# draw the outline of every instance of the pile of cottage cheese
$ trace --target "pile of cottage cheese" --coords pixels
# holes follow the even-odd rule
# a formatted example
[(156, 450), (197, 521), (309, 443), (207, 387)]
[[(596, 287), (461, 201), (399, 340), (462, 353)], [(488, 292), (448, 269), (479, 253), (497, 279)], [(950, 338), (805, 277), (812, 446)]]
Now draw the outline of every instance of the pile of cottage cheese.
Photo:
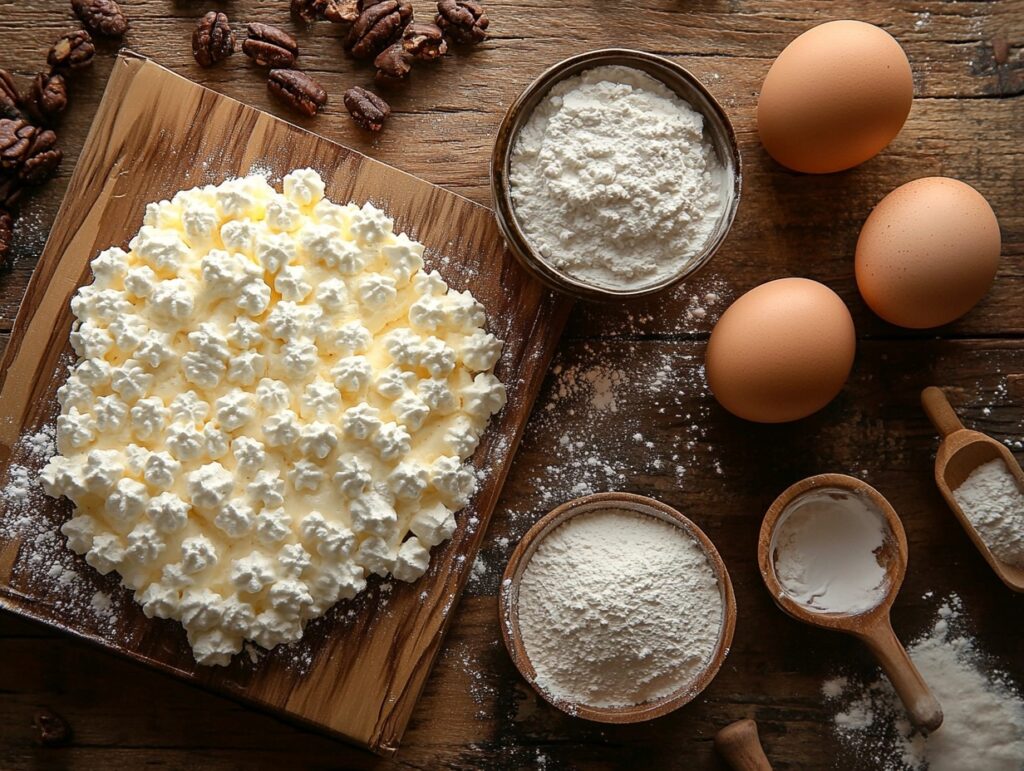
[(392, 220), (374, 206), (338, 205), (325, 198), (323, 180), (307, 168), (285, 175), (282, 195), (258, 175), (185, 191), (147, 208), (143, 226), (126, 251), (114, 247), (92, 260), (94, 280), (74, 295), (71, 343), (79, 358), (60, 390), (56, 454), (41, 473), (46, 493), (71, 498), (76, 515), (61, 527), (70, 547), (101, 573), (117, 571), (149, 617), (173, 618), (184, 625), (197, 662), (225, 665), (247, 638), (267, 648), (299, 639), (306, 622), (361, 591), (370, 572), (411, 582), (427, 570), (430, 548), (452, 536), (455, 514), (473, 494), (476, 477), (463, 461), (473, 452), (490, 417), (505, 405), (505, 387), (491, 374), (503, 343), (484, 330), (484, 309), (469, 293), (451, 290), (436, 272), (423, 272), (422, 245), (393, 230)]

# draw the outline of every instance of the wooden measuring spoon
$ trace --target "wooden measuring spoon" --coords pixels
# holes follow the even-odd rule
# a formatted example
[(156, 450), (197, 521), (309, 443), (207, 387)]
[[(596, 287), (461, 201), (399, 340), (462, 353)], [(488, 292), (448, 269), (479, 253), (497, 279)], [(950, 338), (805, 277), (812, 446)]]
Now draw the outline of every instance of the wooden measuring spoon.
[[(902, 701), (913, 724), (926, 733), (938, 729), (943, 717), (941, 707), (894, 633), (890, 622), (890, 610), (905, 576), (908, 554), (906, 535), (900, 519), (887, 499), (865, 482), (843, 474), (823, 474), (802, 480), (784, 491), (769, 508), (762, 523), (758, 547), (758, 561), (763, 580), (777, 605), (790, 616), (808, 624), (853, 635), (864, 642), (876, 658)], [(851, 494), (865, 498), (889, 529), (878, 558), (885, 571), (885, 595), (874, 607), (854, 613), (819, 611), (795, 600), (784, 589), (775, 572), (775, 540), (779, 526), (791, 512), (793, 504), (808, 494), (833, 495), (838, 500)]]
[(998, 441), (982, 433), (965, 428), (941, 389), (933, 386), (923, 390), (921, 399), (924, 410), (942, 437), (935, 460), (935, 481), (941, 493), (971, 540), (993, 570), (1008, 587), (1019, 592), (1024, 591), (1024, 568), (1010, 565), (996, 557), (956, 501), (953, 491), (960, 487), (978, 466), (999, 458), (1016, 478), (1020, 488), (1024, 491), (1024, 471), (1008, 448)]
[(750, 719), (743, 719), (734, 722), (718, 731), (714, 738), (714, 746), (735, 771), (773, 771), (765, 753), (760, 742), (756, 721)]

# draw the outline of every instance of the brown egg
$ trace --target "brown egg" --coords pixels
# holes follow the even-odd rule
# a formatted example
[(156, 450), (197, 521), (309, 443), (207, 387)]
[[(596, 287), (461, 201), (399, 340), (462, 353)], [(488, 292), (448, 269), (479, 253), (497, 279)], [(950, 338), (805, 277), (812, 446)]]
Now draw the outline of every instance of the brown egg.
[(857, 243), (855, 264), (858, 287), (867, 305), (883, 319), (900, 326), (917, 329), (934, 327), (948, 323), (967, 313), (988, 291), (997, 271), (1001, 245), (1000, 230), (994, 213), (984, 197), (968, 184), (951, 178), (931, 177), (916, 180), (900, 186), (881, 200), (864, 223)]
[(829, 173), (851, 168), (875, 156), (898, 135), (910, 111), (913, 94), (912, 74), (906, 55), (896, 40), (880, 28), (859, 21), (834, 21), (814, 27), (793, 40), (775, 60), (763, 84), (757, 108), (758, 131), (765, 150), (779, 163), (798, 172)]
[(848, 309), (838, 295), (821, 283), (801, 278), (783, 278), (760, 285), (737, 299), (724, 313), (713, 330), (707, 349), (706, 370), (709, 384), (714, 395), (725, 408), (739, 417), (762, 423), (777, 423), (795, 420), (816, 412), (833, 399), (842, 388), (852, 367), (856, 344), (854, 325)]

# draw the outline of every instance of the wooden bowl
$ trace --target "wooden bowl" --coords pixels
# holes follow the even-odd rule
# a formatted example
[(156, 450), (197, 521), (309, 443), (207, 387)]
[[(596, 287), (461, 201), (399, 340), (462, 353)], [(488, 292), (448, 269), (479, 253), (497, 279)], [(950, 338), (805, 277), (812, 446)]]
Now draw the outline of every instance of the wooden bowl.
[[(736, 601), (728, 571), (713, 543), (693, 522), (674, 509), (654, 499), (629, 493), (610, 492), (590, 495), (572, 500), (556, 508), (539, 520), (522, 538), (513, 552), (504, 573), (499, 598), (499, 615), (503, 637), (510, 656), (521, 674), (544, 700), (570, 715), (598, 722), (620, 724), (640, 722), (663, 716), (689, 703), (709, 685), (719, 670), (730, 648), (736, 621)], [(553, 697), (536, 683), (536, 673), (523, 644), (518, 622), (518, 599), (520, 580), (537, 547), (549, 533), (572, 517), (582, 514), (606, 509), (625, 509), (645, 514), (682, 528), (701, 546), (714, 572), (720, 588), (723, 607), (722, 622), (717, 643), (708, 664), (692, 681), (675, 692), (659, 699), (632, 706), (606, 708), (570, 703)]]
[[(725, 111), (693, 74), (670, 60), (640, 51), (614, 48), (597, 50), (571, 57), (552, 66), (531, 83), (510, 106), (499, 127), (491, 162), (491, 183), (497, 221), (511, 251), (528, 272), (550, 287), (581, 299), (603, 301), (628, 299), (655, 294), (675, 286), (701, 269), (716, 253), (731, 228), (740, 201), (741, 181), (740, 152), (733, 127)], [(700, 251), (673, 274), (659, 281), (639, 287), (618, 289), (590, 284), (557, 269), (533, 248), (522, 231), (513, 206), (509, 176), (512, 151), (520, 130), (537, 105), (554, 85), (583, 71), (606, 65), (620, 65), (643, 71), (670, 88), (704, 117), (706, 132), (731, 183), (723, 186), (723, 192), (727, 197), (715, 228)]]

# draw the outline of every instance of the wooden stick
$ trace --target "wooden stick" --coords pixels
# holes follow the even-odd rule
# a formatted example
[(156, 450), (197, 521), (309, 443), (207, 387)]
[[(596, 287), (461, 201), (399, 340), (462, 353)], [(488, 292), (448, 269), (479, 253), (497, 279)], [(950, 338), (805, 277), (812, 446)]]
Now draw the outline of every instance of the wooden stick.
[(723, 728), (715, 735), (714, 744), (717, 750), (735, 771), (773, 771), (761, 745), (756, 722), (750, 719), (742, 719)]
[(943, 438), (959, 430), (963, 430), (964, 426), (941, 389), (932, 386), (924, 389), (921, 395), (922, 406), (930, 419)]

